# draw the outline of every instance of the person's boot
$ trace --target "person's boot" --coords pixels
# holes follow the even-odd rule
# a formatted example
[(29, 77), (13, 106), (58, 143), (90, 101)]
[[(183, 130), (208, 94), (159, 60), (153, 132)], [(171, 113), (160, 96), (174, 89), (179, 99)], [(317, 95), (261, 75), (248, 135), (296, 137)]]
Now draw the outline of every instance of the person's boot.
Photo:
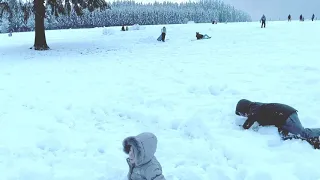
[(281, 138), (287, 137), (289, 134), (289, 132), (281, 128), (278, 128), (278, 132)]
[(316, 149), (320, 149), (320, 137), (312, 137), (314, 138), (309, 138), (307, 141)]

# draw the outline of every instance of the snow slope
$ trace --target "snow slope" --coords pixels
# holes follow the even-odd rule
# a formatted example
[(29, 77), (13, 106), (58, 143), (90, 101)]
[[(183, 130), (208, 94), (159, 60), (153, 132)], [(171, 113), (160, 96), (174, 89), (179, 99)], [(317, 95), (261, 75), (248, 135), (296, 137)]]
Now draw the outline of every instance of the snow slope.
[[(298, 109), (302, 123), (307, 127), (320, 127), (319, 110), (320, 75), (319, 60), (320, 45), (319, 22), (269, 22), (266, 29), (261, 29), (259, 23), (198, 24), (172, 25), (166, 26), (169, 40), (164, 43), (155, 40), (159, 35), (162, 26), (146, 26), (138, 31), (120, 32), (120, 27), (71, 30), (46, 31), (47, 41), (52, 50), (40, 52), (27, 49), (33, 44), (34, 32), (15, 33), (9, 38), (6, 33), (0, 36), (0, 180), (125, 180), (128, 170), (121, 144), (125, 137), (147, 131), (155, 133), (159, 141), (156, 155), (163, 167), (163, 172), (168, 180), (278, 180), (286, 178), (292, 180), (315, 180), (320, 178), (318, 167), (320, 160), (320, 151), (312, 149), (307, 143), (296, 140), (281, 142), (275, 128), (269, 127), (243, 131), (238, 125), (245, 121), (233, 113), (238, 99), (245, 98), (255, 101), (288, 103)], [(210, 40), (194, 41), (196, 31), (213, 36)]]

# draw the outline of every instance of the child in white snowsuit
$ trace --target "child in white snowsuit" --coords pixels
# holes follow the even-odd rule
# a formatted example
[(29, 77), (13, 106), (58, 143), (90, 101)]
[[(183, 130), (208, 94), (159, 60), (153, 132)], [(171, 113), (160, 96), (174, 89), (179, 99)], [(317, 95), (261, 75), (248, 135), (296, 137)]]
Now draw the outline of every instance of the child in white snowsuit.
[(130, 156), (126, 159), (129, 166), (129, 171), (127, 176), (129, 180), (165, 180), (165, 179), (162, 173), (162, 168), (160, 164), (154, 155), (156, 151), (157, 147), (157, 139), (155, 135), (151, 133), (146, 132), (140, 134), (136, 136), (131, 136), (124, 139), (123, 143), (123, 151)]

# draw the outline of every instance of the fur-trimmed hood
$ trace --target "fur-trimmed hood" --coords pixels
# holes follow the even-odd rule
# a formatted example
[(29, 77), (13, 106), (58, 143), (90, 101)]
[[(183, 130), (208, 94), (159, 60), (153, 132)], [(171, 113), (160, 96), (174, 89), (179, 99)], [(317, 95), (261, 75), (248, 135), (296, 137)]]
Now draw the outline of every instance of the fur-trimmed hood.
[(136, 136), (131, 136), (124, 139), (122, 144), (123, 146), (123, 151), (127, 154), (129, 154), (130, 148), (130, 146), (132, 146), (134, 150), (134, 154), (136, 159), (136, 166), (139, 166), (149, 162), (153, 158), (157, 148), (157, 138), (154, 134), (147, 132), (143, 133), (142, 133)]

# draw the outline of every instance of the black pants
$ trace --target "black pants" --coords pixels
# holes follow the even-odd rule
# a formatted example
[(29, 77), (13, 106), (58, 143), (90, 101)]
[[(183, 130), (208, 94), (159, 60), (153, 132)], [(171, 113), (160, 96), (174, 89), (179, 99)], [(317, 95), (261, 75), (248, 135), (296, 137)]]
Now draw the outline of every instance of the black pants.
[(161, 41), (165, 42), (163, 41), (165, 41), (165, 37), (166, 35), (167, 34), (163, 33), (161, 35)]
[(262, 21), (261, 29), (262, 28), (264, 27), (265, 29), (266, 23), (265, 21)]

